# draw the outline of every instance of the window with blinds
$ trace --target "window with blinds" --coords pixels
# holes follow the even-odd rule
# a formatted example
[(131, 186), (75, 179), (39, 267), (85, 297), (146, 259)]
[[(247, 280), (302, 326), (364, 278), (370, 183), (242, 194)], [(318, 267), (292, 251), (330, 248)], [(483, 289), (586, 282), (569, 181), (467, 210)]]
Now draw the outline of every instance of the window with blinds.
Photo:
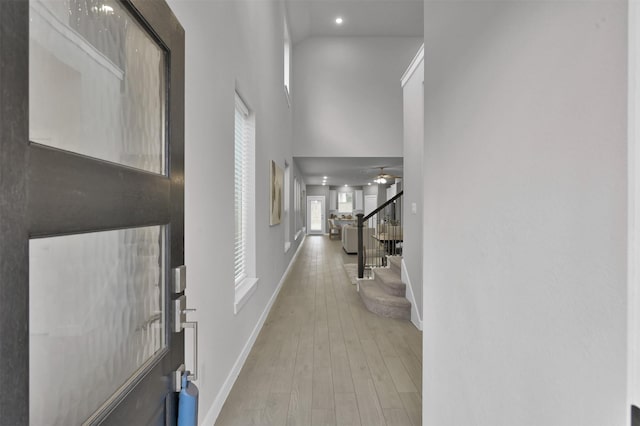
[(236, 288), (242, 286), (251, 276), (255, 275), (255, 267), (252, 253), (254, 249), (253, 232), (255, 217), (253, 197), (254, 197), (254, 168), (255, 134), (252, 116), (242, 99), (236, 93), (235, 112), (235, 145), (234, 154), (235, 208), (234, 276)]
[(290, 95), (290, 78), (291, 56), (291, 41), (288, 26), (285, 18), (284, 27), (284, 50), (283, 54), (284, 60), (284, 84), (287, 97)]

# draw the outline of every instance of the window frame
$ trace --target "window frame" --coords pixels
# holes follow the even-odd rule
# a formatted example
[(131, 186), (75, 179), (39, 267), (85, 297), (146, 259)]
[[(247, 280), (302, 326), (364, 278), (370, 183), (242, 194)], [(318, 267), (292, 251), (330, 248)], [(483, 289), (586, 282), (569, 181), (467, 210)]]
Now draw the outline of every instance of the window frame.
[[(338, 192), (338, 202), (337, 209), (338, 213), (344, 214), (345, 213), (349, 213), (349, 214), (353, 213), (354, 208), (354, 192), (352, 191), (350, 192)], [(347, 203), (351, 207), (345, 210), (341, 209), (341, 205), (346, 205)], [(345, 201), (343, 202), (340, 201), (341, 195), (345, 195), (344, 196)], [(350, 200), (346, 199), (350, 198)]]
[(290, 206), (291, 190), (291, 166), (285, 159), (284, 186), (284, 207), (283, 211), (284, 237), (284, 253), (287, 253), (291, 247), (292, 244), (291, 239), (291, 210)]
[[(235, 291), (234, 314), (238, 313), (246, 303), (251, 295), (255, 292), (258, 281), (256, 270), (256, 248), (255, 233), (256, 225), (255, 190), (255, 116), (241, 96), (236, 91), (235, 95), (234, 118), (234, 285)], [(239, 221), (241, 230), (240, 240), (243, 245), (243, 273), (237, 274), (237, 267), (238, 225)], [(239, 118), (242, 118), (240, 137), (239, 136)], [(239, 163), (238, 154), (243, 156)], [(238, 209), (242, 218), (238, 219)], [(239, 148), (238, 144), (243, 144)]]
[(283, 50), (283, 81), (285, 93), (288, 105), (291, 106), (291, 66), (292, 44), (288, 25), (286, 15), (284, 19)]

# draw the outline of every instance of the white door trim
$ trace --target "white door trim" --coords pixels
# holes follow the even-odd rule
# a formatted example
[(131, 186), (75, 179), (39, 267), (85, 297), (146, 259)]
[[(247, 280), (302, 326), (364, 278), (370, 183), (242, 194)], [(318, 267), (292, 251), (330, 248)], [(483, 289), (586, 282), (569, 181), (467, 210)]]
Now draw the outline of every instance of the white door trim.
[(627, 265), (628, 271), (627, 301), (628, 305), (627, 350), (628, 359), (627, 364), (628, 375), (627, 402), (627, 424), (630, 424), (630, 407), (632, 403), (640, 407), (640, 335), (640, 279), (640, 217), (640, 144), (638, 140), (640, 136), (640, 121), (636, 116), (636, 112), (640, 110), (640, 85), (636, 75), (640, 70), (640, 6), (635, 2), (629, 2), (628, 57), (628, 221), (628, 245), (627, 249), (628, 259)]

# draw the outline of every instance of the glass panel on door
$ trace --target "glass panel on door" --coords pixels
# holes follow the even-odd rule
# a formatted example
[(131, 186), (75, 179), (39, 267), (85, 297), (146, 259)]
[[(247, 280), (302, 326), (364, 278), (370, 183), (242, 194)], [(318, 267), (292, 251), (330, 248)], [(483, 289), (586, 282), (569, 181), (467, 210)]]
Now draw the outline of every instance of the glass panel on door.
[(166, 174), (165, 111), (166, 74), (165, 54), (163, 50), (119, 1), (109, 0), (30, 0), (29, 86), (29, 141), (160, 174)]
[(0, 237), (0, 321), (2, 377), (8, 389), (0, 400), (0, 425), (76, 425), (82, 423), (112, 425), (173, 424), (177, 423), (179, 374), (184, 367), (184, 330), (171, 327), (167, 307), (185, 299), (185, 282), (169, 291), (168, 270), (184, 265), (184, 87), (185, 32), (165, 0), (0, 0), (0, 25), (3, 34), (0, 47), (3, 64), (0, 91), (10, 114), (0, 114), (1, 144), (5, 149), (0, 157), (0, 215), (3, 227)]
[(30, 298), (29, 302), (30, 352), (30, 423), (34, 425), (56, 424), (65, 425), (80, 424), (88, 418), (166, 347), (165, 313), (166, 235), (165, 226), (146, 227), (35, 239), (30, 240), (29, 247)]
[(317, 200), (310, 200), (310, 232), (322, 232), (322, 202)]

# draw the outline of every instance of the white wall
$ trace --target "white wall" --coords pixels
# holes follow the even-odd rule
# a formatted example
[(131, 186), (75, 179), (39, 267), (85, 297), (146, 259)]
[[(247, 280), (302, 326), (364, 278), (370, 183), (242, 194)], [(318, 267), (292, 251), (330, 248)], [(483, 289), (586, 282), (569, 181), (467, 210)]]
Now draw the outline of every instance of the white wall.
[(425, 2), (425, 89), (424, 216), (425, 224), (424, 269), (424, 424), (442, 426), (466, 424), (481, 426), (623, 425), (627, 416), (626, 395), (626, 86), (627, 8), (625, 2)]
[[(424, 92), (423, 88), (424, 74), (424, 63), (420, 62), (406, 82), (403, 88), (403, 115), (404, 143), (403, 188), (404, 194), (402, 218), (404, 228), (412, 231), (404, 233), (403, 250), (403, 260), (405, 264), (409, 282), (414, 298), (415, 307), (419, 318), (412, 318), (417, 325), (422, 318), (423, 244), (423, 162), (424, 138)], [(415, 203), (415, 214), (412, 208)]]
[(390, 157), (402, 157), (402, 93), (399, 80), (421, 43), (420, 38), (392, 37), (369, 38), (365, 37), (318, 37), (307, 39), (294, 45), (293, 56), (293, 70), (292, 103), (294, 110), (294, 156), (304, 156), (369, 157), (373, 156)]
[[(199, 320), (200, 363), (198, 384), (200, 391), (200, 422), (212, 423), (226, 396), (232, 370), (260, 319), (301, 239), (294, 241), (291, 250), (284, 255), (284, 224), (270, 227), (268, 215), (269, 160), (274, 160), (283, 168), (285, 159), (293, 165), (291, 150), (291, 116), (283, 86), (283, 17), (280, 3), (273, 1), (210, 2), (181, 0), (169, 0), (169, 4), (186, 31), (186, 172), (185, 176), (186, 218), (185, 252), (188, 275), (187, 297), (189, 306), (198, 310), (189, 317)], [(259, 280), (256, 291), (238, 315), (234, 315), (233, 243), (234, 239), (233, 201), (234, 91), (236, 87), (256, 116), (256, 145), (257, 273)], [(291, 173), (301, 178), (295, 166)]]
[(362, 187), (363, 189), (363, 193), (365, 196), (368, 195), (376, 195), (377, 197), (378, 191), (378, 185), (368, 185)]

